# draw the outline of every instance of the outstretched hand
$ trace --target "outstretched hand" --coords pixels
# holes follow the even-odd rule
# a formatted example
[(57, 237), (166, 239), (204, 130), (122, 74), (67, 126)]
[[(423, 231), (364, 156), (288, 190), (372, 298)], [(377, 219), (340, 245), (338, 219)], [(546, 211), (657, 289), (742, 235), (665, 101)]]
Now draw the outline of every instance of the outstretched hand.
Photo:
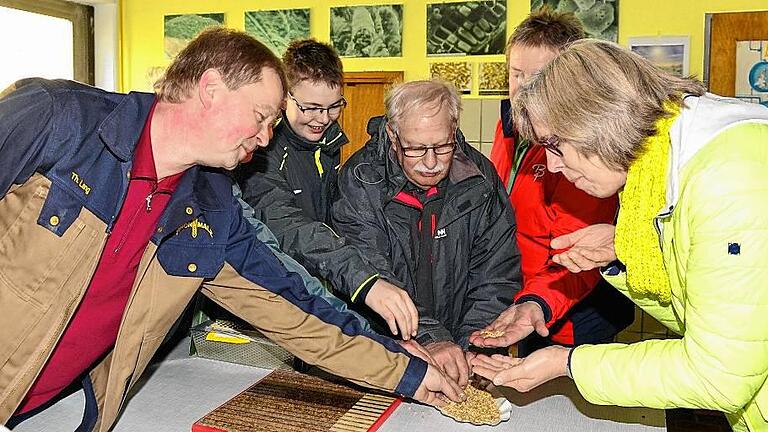
[(418, 313), (416, 307), (407, 292), (400, 288), (382, 279), (378, 279), (373, 285), (369, 291), (365, 299), (366, 305), (383, 318), (387, 323), (390, 330), (393, 335), (400, 335), (404, 341), (416, 336), (418, 327)]
[(449, 378), (437, 367), (433, 365), (429, 365), (424, 378), (415, 393), (413, 399), (434, 406), (443, 406), (446, 402), (446, 398), (458, 403), (466, 400), (466, 395), (458, 384), (453, 380)]
[(566, 250), (552, 256), (553, 261), (565, 267), (571, 272), (576, 273), (604, 266), (617, 259), (614, 248), (615, 226), (610, 224), (595, 224), (555, 238), (550, 243), (551, 248), (555, 250)]
[(526, 358), (515, 358), (496, 354), (490, 357), (483, 355), (476, 356), (472, 361), (473, 372), (493, 381), (494, 385), (501, 385), (513, 388), (522, 392), (526, 392), (550, 380), (567, 374), (567, 363), (570, 349), (558, 346), (552, 346), (535, 351)]
[[(524, 303), (513, 305), (499, 315), (497, 319), (485, 328), (474, 332), (470, 335), (469, 342), (474, 345), (480, 347), (505, 347), (513, 345), (535, 331), (543, 337), (549, 336), (549, 330), (547, 329), (543, 311), (540, 305), (535, 302), (524, 302)], [(497, 337), (492, 337), (482, 336), (488, 332), (494, 331), (500, 331), (505, 333), (501, 336)]]

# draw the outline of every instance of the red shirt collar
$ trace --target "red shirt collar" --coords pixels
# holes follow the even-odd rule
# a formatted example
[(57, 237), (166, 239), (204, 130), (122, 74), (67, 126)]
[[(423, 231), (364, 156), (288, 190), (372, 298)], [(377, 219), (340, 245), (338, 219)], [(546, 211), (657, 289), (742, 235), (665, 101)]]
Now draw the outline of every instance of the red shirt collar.
[(158, 182), (156, 168), (152, 149), (151, 134), (151, 125), (157, 101), (152, 106), (134, 152), (133, 165), (131, 169), (131, 179), (137, 179), (148, 180), (158, 184), (156, 192), (173, 192), (185, 171), (165, 178)]

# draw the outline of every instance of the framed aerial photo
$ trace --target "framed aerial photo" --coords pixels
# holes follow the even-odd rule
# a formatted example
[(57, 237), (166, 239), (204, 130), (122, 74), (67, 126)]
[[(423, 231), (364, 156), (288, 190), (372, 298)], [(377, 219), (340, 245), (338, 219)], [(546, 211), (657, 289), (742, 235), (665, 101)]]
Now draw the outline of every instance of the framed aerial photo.
[(508, 68), (506, 62), (481, 62), (478, 67), (478, 77), (479, 95), (498, 96), (508, 96)]
[(332, 44), (342, 57), (402, 57), (403, 6), (398, 4), (390, 5), (366, 6), (335, 7), (331, 8), (330, 19), (330, 36)]
[(276, 55), (281, 56), (291, 41), (310, 37), (310, 9), (285, 9), (279, 10), (246, 11), (244, 18), (246, 32), (268, 46)]
[(679, 77), (687, 76), (689, 73), (690, 37), (686, 36), (659, 36), (657, 37), (630, 37), (628, 40), (629, 49), (650, 61), (658, 67)]
[(472, 1), (452, 3), (427, 4), (427, 55), (433, 56), (444, 55), (480, 55), (503, 54), (506, 41), (506, 21), (507, 12), (506, 1), (496, 0)]
[(472, 65), (468, 62), (435, 62), (430, 64), (430, 76), (433, 78), (438, 78), (448, 82), (452, 83), (461, 94), (470, 94), (472, 89)]
[(173, 58), (198, 34), (206, 28), (214, 26), (221, 26), (225, 24), (224, 13), (210, 13), (206, 14), (190, 14), (164, 15), (164, 48), (167, 59)]
[(560, 12), (573, 12), (578, 19), (582, 22), (585, 30), (589, 37), (607, 40), (614, 42), (618, 42), (618, 16), (619, 0), (531, 0), (531, 11), (535, 11), (546, 5), (553, 10)]

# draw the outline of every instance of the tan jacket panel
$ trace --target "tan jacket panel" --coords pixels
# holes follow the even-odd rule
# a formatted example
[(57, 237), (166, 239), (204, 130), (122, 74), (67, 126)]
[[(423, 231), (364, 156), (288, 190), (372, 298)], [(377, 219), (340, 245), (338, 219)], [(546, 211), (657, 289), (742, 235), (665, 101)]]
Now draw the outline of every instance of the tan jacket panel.
[[(93, 273), (105, 241), (105, 224), (84, 208), (61, 238), (37, 221), (51, 185), (50, 181), (38, 173), (22, 186), (12, 188), (0, 201), (0, 312), (0, 411), (0, 423), (4, 423), (15, 410), (47, 360), (83, 295)], [(59, 223), (55, 213), (47, 220), (48, 226), (53, 227)]]
[(305, 361), (363, 386), (392, 391), (398, 386), (410, 360), (409, 356), (389, 351), (380, 344), (364, 336), (349, 336), (344, 334), (339, 327), (327, 324), (313, 315), (309, 315), (282, 297), (241, 277), (229, 264), (226, 264), (215, 280), (203, 283), (203, 292), (215, 301), (255, 326), (269, 338)]

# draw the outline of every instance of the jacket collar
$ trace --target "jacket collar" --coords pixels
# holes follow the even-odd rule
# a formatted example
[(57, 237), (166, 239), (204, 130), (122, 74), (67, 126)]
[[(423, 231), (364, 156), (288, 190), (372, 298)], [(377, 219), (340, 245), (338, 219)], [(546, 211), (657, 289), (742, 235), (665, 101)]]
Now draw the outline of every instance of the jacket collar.
[(502, 126), (503, 135), (507, 138), (512, 138), (515, 136), (515, 132), (514, 127), (512, 122), (511, 111), (511, 103), (509, 99), (503, 99), (500, 104), (500, 118)]
[(139, 139), (143, 128), (135, 125), (140, 124), (145, 124), (151, 108), (155, 100), (155, 95), (149, 93), (131, 92), (125, 96), (115, 108), (102, 122), (97, 129), (100, 137), (105, 144), (116, 157), (123, 162), (132, 160), (134, 148)]
[(338, 153), (341, 146), (349, 142), (348, 138), (342, 130), (338, 122), (334, 121), (326, 130), (320, 140), (316, 142), (310, 141), (295, 133), (283, 111), (283, 119), (276, 128), (275, 133), (275, 137), (283, 137), (292, 146), (299, 149), (313, 151), (320, 147), (321, 152), (331, 155)]
[(157, 226), (167, 227), (160, 237), (173, 234), (177, 228), (205, 214), (219, 213), (225, 210), (226, 204), (223, 198), (232, 196), (232, 182), (228, 174), (223, 170), (198, 166), (194, 166), (186, 171), (173, 194), (169, 203)]
[(666, 194), (666, 203), (657, 217), (663, 217), (671, 213), (679, 198), (680, 188), (680, 172), (688, 161), (703, 147), (723, 131), (731, 127), (747, 122), (768, 123), (768, 109), (758, 104), (747, 103), (731, 98), (726, 98), (709, 93), (700, 97), (689, 95), (684, 98), (684, 106), (678, 119), (674, 122), (670, 131), (671, 147)]

